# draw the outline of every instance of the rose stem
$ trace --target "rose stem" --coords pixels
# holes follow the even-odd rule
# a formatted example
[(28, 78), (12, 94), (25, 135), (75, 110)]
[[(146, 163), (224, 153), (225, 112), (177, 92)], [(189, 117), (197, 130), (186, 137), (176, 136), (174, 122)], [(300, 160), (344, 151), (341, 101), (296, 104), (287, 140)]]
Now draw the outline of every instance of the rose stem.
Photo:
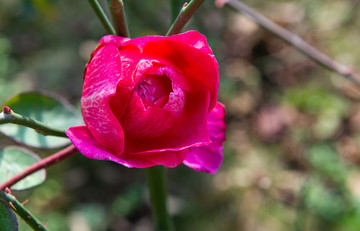
[(155, 167), (146, 168), (146, 174), (150, 193), (150, 197), (152, 206), (152, 210), (155, 222), (156, 229), (160, 231), (169, 231), (174, 230), (171, 222), (170, 217), (167, 211), (167, 190), (166, 185), (165, 166), (153, 166)]
[(23, 179), (27, 176), (41, 169), (49, 167), (64, 160), (78, 152), (74, 145), (70, 145), (64, 149), (46, 158), (45, 158), (38, 162), (32, 165), (23, 171), (17, 174), (5, 182), (0, 185), (0, 189), (3, 190), (8, 187), (10, 187), (16, 183)]
[(183, 3), (181, 2), (183, 1), (175, 0), (170, 0), (171, 8), (171, 22), (172, 24), (175, 20), (178, 14), (180, 9), (181, 9)]
[(96, 14), (99, 19), (109, 34), (111, 34), (116, 35), (115, 30), (107, 17), (105, 13), (101, 7), (97, 0), (88, 0), (88, 1), (92, 7)]
[(189, 4), (185, 3), (181, 9), (180, 12), (174, 22), (171, 26), (169, 30), (166, 35), (167, 36), (173, 35), (179, 33), (192, 16), (205, 0), (191, 0)]
[(293, 46), (305, 55), (314, 61), (322, 66), (339, 74), (345, 77), (351, 81), (358, 86), (360, 86), (360, 75), (356, 74), (352, 68), (344, 65), (335, 61), (325, 54), (321, 52), (309, 44), (297, 35), (281, 27), (262, 15), (251, 8), (244, 3), (238, 0), (217, 0), (217, 4), (221, 7), (222, 5), (226, 4), (230, 6), (240, 12), (246, 15), (262, 27), (277, 36), (281, 39)]
[(124, 4), (122, 0), (108, 0), (108, 3), (109, 7), (112, 17), (116, 32), (116, 35), (126, 37), (130, 37), (126, 20), (124, 8)]
[(48, 135), (62, 137), (67, 137), (64, 131), (56, 129), (50, 128), (46, 125), (43, 123), (33, 119), (16, 113), (12, 111), (9, 107), (5, 106), (3, 108), (3, 112), (0, 113), (0, 125), (2, 124), (11, 123), (20, 125), (28, 127), (33, 129), (37, 132), (45, 136)]
[(3, 192), (5, 191), (0, 190), (0, 199), (7, 203), (11, 209), (17, 213), (34, 231), (46, 231), (46, 229), (24, 206), (18, 201), (17, 201), (15, 197), (9, 193)]

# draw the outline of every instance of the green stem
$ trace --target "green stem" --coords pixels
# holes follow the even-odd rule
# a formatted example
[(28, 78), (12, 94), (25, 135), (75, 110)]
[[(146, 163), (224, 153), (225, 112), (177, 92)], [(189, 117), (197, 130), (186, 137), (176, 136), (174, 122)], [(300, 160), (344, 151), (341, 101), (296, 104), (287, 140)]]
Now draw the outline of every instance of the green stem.
[(92, 7), (96, 14), (99, 19), (109, 34), (111, 34), (115, 35), (115, 31), (113, 27), (99, 3), (97, 0), (88, 0), (88, 1)]
[(167, 209), (167, 191), (166, 184), (165, 167), (161, 166), (155, 166), (146, 169), (146, 172), (148, 183), (150, 193), (150, 197), (152, 205), (152, 209), (157, 231), (169, 231), (174, 230)]
[(19, 202), (16, 199), (13, 195), (3, 192), (5, 191), (0, 190), (0, 199), (6, 202), (28, 225), (35, 231), (46, 231), (46, 229), (30, 212)]
[(126, 37), (130, 37), (126, 21), (125, 13), (124, 9), (124, 5), (122, 0), (108, 0), (108, 4), (111, 12), (114, 25), (115, 25), (116, 35)]
[(11, 123), (20, 125), (32, 128), (37, 132), (45, 136), (48, 135), (62, 137), (67, 137), (64, 131), (56, 129), (50, 128), (43, 123), (25, 116), (23, 116), (12, 111), (9, 107), (5, 106), (3, 110), (4, 111), (0, 113), (0, 125), (2, 124)]
[(178, 0), (170, 0), (171, 8), (171, 20), (172, 24), (174, 22), (183, 3), (182, 1)]
[(180, 11), (179, 15), (177, 17), (174, 22), (171, 26), (169, 30), (166, 35), (167, 36), (173, 35), (179, 33), (192, 16), (205, 0), (190, 0), (192, 1), (188, 4), (185, 3)]

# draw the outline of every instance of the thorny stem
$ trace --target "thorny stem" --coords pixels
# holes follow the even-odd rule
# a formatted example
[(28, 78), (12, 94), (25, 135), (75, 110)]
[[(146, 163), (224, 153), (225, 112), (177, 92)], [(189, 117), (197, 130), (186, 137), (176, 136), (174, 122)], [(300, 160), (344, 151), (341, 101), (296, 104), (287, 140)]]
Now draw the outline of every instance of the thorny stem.
[(126, 21), (125, 13), (124, 8), (124, 4), (122, 0), (108, 0), (108, 3), (112, 17), (116, 32), (116, 35), (126, 37), (130, 37)]
[(114, 35), (116, 34), (114, 29), (112, 25), (107, 17), (105, 13), (101, 7), (98, 1), (96, 0), (88, 0), (88, 1), (92, 7), (96, 14), (99, 19), (109, 34), (113, 34)]
[(15, 197), (9, 193), (0, 190), (0, 199), (7, 203), (10, 207), (14, 211), (31, 227), (34, 231), (46, 231), (46, 229), (24, 206), (18, 201), (17, 201)]
[(3, 110), (4, 111), (0, 113), (0, 125), (2, 124), (11, 123), (20, 125), (28, 127), (33, 129), (37, 132), (45, 136), (50, 135), (50, 136), (67, 137), (64, 131), (58, 129), (54, 129), (49, 127), (43, 123), (33, 119), (16, 113), (12, 111), (9, 107), (5, 106), (4, 106)]
[(13, 185), (26, 177), (31, 174), (41, 169), (49, 167), (60, 162), (77, 153), (77, 150), (74, 145), (70, 145), (64, 149), (46, 158), (45, 158), (38, 162), (32, 165), (23, 171), (17, 174), (5, 182), (0, 185), (0, 189), (3, 190), (9, 187), (9, 188)]
[(180, 11), (179, 15), (177, 17), (167, 33), (166, 36), (170, 36), (179, 33), (192, 16), (205, 0), (191, 0), (191, 2), (187, 4), (188, 3), (185, 3)]
[(328, 69), (334, 71), (350, 80), (358, 86), (360, 86), (360, 75), (356, 74), (353, 69), (335, 61), (325, 54), (321, 52), (307, 43), (302, 38), (291, 32), (281, 27), (259, 13), (255, 11), (251, 8), (242, 2), (238, 0), (217, 0), (216, 3), (217, 6), (221, 7), (226, 4), (248, 16), (249, 17), (265, 29), (279, 37), (281, 39), (287, 42), (296, 48), (305, 55), (314, 61)]

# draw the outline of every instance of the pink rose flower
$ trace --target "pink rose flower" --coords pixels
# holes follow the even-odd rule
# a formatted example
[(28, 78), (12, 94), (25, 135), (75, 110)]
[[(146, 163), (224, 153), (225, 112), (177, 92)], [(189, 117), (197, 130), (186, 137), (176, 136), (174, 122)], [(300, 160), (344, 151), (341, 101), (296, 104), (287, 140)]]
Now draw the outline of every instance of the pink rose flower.
[(182, 163), (196, 170), (214, 173), (218, 170), (223, 158), (223, 143), (225, 139), (225, 115), (224, 106), (217, 101), (219, 83), (218, 68), (217, 62), (204, 36), (194, 30), (185, 33), (168, 37), (156, 36), (149, 36), (132, 39), (109, 35), (102, 37), (85, 70), (83, 92), (81, 102), (82, 115), (86, 125), (69, 128), (66, 133), (79, 151), (88, 158), (113, 161), (128, 167), (144, 168), (156, 165), (163, 165), (167, 167), (175, 167)]

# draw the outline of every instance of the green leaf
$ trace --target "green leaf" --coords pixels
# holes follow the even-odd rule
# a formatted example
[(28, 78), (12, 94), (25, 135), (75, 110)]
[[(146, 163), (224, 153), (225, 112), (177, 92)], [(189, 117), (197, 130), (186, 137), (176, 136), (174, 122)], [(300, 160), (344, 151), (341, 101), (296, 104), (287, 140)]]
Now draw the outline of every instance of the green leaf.
[(1, 200), (0, 201), (0, 230), (13, 231), (18, 231), (18, 224), (16, 216), (7, 204)]
[[(41, 159), (35, 154), (28, 150), (18, 147), (8, 147), (0, 151), (0, 182), (2, 183), (9, 179), (18, 173), (22, 171), (28, 167), (38, 162)], [(16, 190), (22, 190), (30, 188), (36, 186), (40, 184), (45, 181), (46, 175), (46, 170), (42, 169), (28, 176), (17, 183), (10, 188)]]
[[(9, 106), (14, 112), (37, 120), (46, 124), (52, 128), (65, 130), (72, 126), (78, 125), (83, 123), (80, 115), (73, 106), (72, 106), (63, 99), (57, 96), (55, 97), (48, 94), (43, 94), (33, 92), (29, 93), (22, 93), (11, 98), (2, 105), (5, 106)], [(49, 136), (44, 136), (34, 131), (33, 129), (13, 124), (5, 124), (0, 126), (0, 132), (1, 132), (19, 142), (32, 147), (43, 148), (57, 148), (69, 144), (69, 139), (65, 138)]]

